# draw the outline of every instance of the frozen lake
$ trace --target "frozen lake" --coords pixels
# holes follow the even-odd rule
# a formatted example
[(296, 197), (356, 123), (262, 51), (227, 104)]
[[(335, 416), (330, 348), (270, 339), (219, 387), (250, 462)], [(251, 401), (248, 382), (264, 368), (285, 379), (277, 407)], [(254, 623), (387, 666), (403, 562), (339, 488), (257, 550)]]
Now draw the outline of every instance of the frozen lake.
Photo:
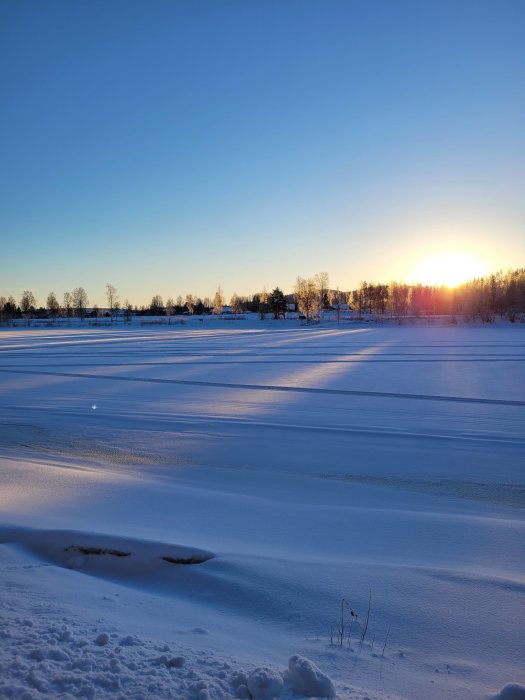
[[(242, 697), (244, 683), (230, 681), (233, 670), (265, 665), (282, 670), (294, 652), (310, 658), (332, 679), (340, 698), (492, 699), (507, 682), (524, 682), (525, 504), (525, 338), (523, 326), (470, 327), (342, 325), (302, 327), (290, 322), (206, 321), (195, 325), (0, 330), (0, 477), (1, 481), (0, 580), (5, 628), (17, 644), (4, 640), (2, 658), (5, 677), (0, 696), (21, 697), (23, 691), (78, 697), (85, 687), (97, 697), (116, 697), (113, 680), (125, 697), (200, 697)], [(48, 656), (54, 615), (76, 637), (114, 630), (114, 634), (134, 635), (144, 654), (164, 643), (181, 649), (188, 660), (183, 669), (155, 667), (155, 692), (142, 688), (128, 658), (127, 675), (93, 663), (76, 685), (70, 678), (78, 650), (62, 639), (69, 661)], [(330, 628), (337, 634), (341, 598), (349, 601), (344, 646), (330, 645)], [(371, 590), (372, 604), (366, 637), (360, 640)], [(281, 697), (295, 697), (290, 680), (286, 681)], [(36, 643), (47, 661), (29, 658)], [(16, 618), (32, 621), (25, 634)]]

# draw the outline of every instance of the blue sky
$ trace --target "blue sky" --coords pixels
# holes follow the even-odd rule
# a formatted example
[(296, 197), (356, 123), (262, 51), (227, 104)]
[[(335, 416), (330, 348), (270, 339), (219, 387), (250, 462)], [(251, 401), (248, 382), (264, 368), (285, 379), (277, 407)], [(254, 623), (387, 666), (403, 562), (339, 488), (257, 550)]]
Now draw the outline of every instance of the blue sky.
[(0, 169), (0, 295), (32, 288), (41, 304), (51, 289), (61, 298), (64, 291), (84, 285), (92, 303), (104, 304), (104, 284), (109, 281), (134, 304), (149, 303), (152, 295), (212, 295), (219, 284), (228, 297), (278, 285), (291, 292), (296, 277), (327, 270), (332, 286), (350, 290), (364, 280), (410, 279), (418, 259), (455, 248), (484, 260), (487, 270), (525, 266), (525, 2), (517, 1), (296, 0), (125, 0), (4, 0), (0, 5), (1, 164)]

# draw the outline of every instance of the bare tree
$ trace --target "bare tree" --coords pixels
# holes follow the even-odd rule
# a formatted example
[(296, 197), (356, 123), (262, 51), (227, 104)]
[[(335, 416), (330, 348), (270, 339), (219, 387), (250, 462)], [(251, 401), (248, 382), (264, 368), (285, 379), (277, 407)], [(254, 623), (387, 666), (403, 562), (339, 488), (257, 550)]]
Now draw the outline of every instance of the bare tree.
[(322, 318), (322, 313), (324, 309), (328, 304), (328, 295), (329, 277), (327, 272), (320, 272), (315, 275), (314, 279), (317, 290), (317, 308), (316, 310), (318, 319)]
[(123, 306), (124, 312), (124, 317), (126, 322), (129, 323), (131, 320), (132, 314), (132, 310), (133, 312), (132, 306), (129, 302), (128, 299), (126, 299)]
[(63, 296), (63, 316), (70, 318), (72, 315), (72, 296), (70, 292), (66, 291)]
[(55, 294), (52, 290), (48, 295), (46, 305), (50, 315), (54, 319), (59, 314), (60, 306)]
[(119, 308), (119, 297), (116, 288), (112, 284), (108, 283), (106, 285), (106, 295), (108, 306), (110, 313), (112, 321)]
[(150, 311), (151, 315), (159, 315), (163, 312), (164, 304), (161, 295), (153, 295), (150, 305)]
[(194, 312), (195, 305), (196, 301), (192, 294), (186, 294), (185, 304), (188, 310), (189, 314), (193, 314)]
[(26, 318), (27, 324), (30, 321), (31, 315), (35, 308), (36, 304), (36, 300), (34, 295), (32, 291), (28, 290), (24, 290), (21, 298), (20, 305), (21, 310), (23, 314)]
[(241, 298), (234, 291), (234, 293), (231, 298), (230, 303), (233, 312), (236, 316), (242, 313), (243, 309), (243, 306)]
[(22, 313), (27, 314), (32, 308), (34, 309), (36, 305), (36, 300), (34, 295), (32, 291), (28, 290), (24, 290), (21, 298), (20, 305)]
[(363, 286), (367, 284), (362, 282), (360, 288), (352, 291), (349, 295), (349, 303), (357, 310), (358, 314), (358, 319), (361, 320), (364, 306), (364, 299)]
[(269, 294), (264, 286), (262, 291), (259, 295), (259, 314), (260, 320), (264, 320), (268, 309)]
[(221, 315), (224, 305), (224, 297), (221, 289), (219, 285), (215, 294), (213, 302), (213, 310), (216, 315)]
[(168, 297), (166, 301), (166, 314), (168, 317), (168, 323), (170, 326), (171, 320), (171, 316), (173, 315), (174, 311), (174, 302), (172, 298)]
[(329, 301), (330, 305), (336, 312), (337, 319), (337, 323), (341, 322), (340, 321), (340, 314), (342, 306), (344, 302), (345, 294), (341, 293), (339, 287), (335, 290), (331, 290), (329, 293)]
[(74, 309), (76, 314), (81, 320), (82, 323), (86, 313), (88, 302), (88, 297), (85, 289), (81, 287), (74, 288), (72, 295), (72, 305)]
[(396, 282), (391, 282), (389, 286), (389, 303), (391, 315), (399, 317), (406, 316), (408, 311), (409, 291), (408, 285)]
[(305, 279), (298, 276), (294, 291), (295, 296), (298, 309), (306, 318), (308, 323), (311, 319), (313, 314), (318, 307), (318, 288), (314, 278)]

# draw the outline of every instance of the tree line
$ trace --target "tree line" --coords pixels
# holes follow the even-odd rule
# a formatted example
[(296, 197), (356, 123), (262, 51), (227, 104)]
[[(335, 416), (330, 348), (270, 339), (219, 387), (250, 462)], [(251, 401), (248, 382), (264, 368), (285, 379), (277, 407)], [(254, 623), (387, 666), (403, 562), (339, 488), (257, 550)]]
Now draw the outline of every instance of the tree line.
[[(298, 277), (293, 292), (286, 295), (278, 286), (269, 292), (265, 289), (250, 296), (240, 296), (234, 293), (229, 301), (228, 311), (237, 315), (248, 312), (257, 313), (263, 319), (270, 314), (274, 319), (284, 318), (288, 311), (296, 311), (308, 321), (319, 320), (326, 309), (334, 312), (339, 320), (342, 312), (352, 311), (354, 318), (391, 316), (396, 318), (444, 315), (491, 322), (497, 316), (507, 316), (512, 322), (525, 312), (525, 269), (502, 271), (466, 282), (453, 288), (396, 282), (374, 284), (363, 281), (357, 289), (346, 291), (330, 288), (328, 275), (325, 271), (308, 278)], [(108, 282), (105, 288), (107, 308), (89, 307), (88, 295), (82, 286), (65, 292), (60, 302), (53, 291), (48, 293), (45, 306), (39, 306), (32, 291), (26, 289), (18, 301), (12, 296), (0, 298), (0, 320), (7, 323), (17, 318), (77, 318), (108, 316), (113, 320), (118, 316), (129, 320), (132, 315), (168, 316), (168, 323), (174, 315), (223, 314), (227, 302), (219, 286), (213, 297), (200, 298), (190, 294), (164, 300), (160, 295), (154, 295), (149, 305), (133, 306), (125, 299), (122, 305), (117, 289)]]
[(525, 269), (502, 271), (483, 277), (474, 279), (452, 288), (445, 286), (431, 286), (419, 284), (409, 285), (392, 281), (389, 285), (362, 282), (359, 288), (350, 293), (349, 301), (358, 316), (366, 313), (377, 315), (389, 314), (396, 317), (413, 317), (443, 315), (487, 322), (493, 321), (496, 316), (507, 316), (513, 323), (525, 310)]

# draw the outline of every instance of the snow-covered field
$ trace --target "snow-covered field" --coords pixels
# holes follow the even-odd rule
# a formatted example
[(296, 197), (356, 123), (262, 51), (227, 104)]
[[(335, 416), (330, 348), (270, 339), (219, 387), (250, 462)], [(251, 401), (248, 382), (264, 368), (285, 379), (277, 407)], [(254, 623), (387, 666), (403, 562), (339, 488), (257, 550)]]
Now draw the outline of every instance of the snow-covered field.
[[(510, 683), (525, 684), (525, 327), (325, 326), (310, 328), (293, 323), (206, 320), (203, 324), (0, 330), (0, 698), (258, 698), (338, 695), (341, 699), (523, 699), (524, 688), (502, 688)], [(342, 598), (345, 615), (344, 643), (339, 647), (338, 630)], [(361, 639), (371, 591), (371, 608), (366, 636)]]

